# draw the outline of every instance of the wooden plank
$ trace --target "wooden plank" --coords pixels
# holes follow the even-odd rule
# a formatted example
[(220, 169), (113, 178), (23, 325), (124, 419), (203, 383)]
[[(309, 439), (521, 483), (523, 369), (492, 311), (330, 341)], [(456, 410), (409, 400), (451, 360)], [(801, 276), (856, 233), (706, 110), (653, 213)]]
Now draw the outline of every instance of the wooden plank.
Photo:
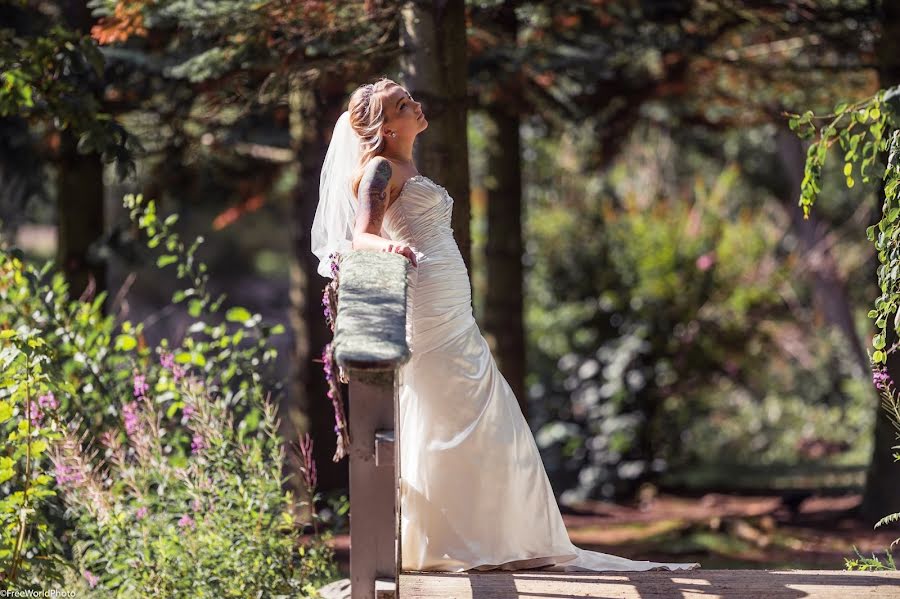
[(511, 572), (403, 572), (400, 577), (401, 599), (559, 599), (571, 597), (606, 599), (787, 599), (813, 598), (822, 599), (844, 599), (862, 597), (876, 599), (900, 599), (900, 572), (868, 572), (793, 570), (701, 570), (678, 572), (655, 571), (644, 572), (567, 573), (530, 570)]
[(400, 434), (401, 426), (400, 394), (401, 390), (401, 372), (399, 368), (395, 373), (393, 391), (393, 414), (395, 437), (395, 441), (393, 445), (394, 461), (393, 473), (391, 477), (394, 495), (393, 534), (394, 542), (394, 568), (393, 577), (396, 582), (396, 596), (399, 597), (401, 593), (400, 582), (400, 574), (403, 570), (402, 561), (402, 528), (401, 524), (402, 504), (400, 480), (402, 471), (401, 466)]
[(396, 583), (395, 579), (378, 578), (375, 583), (376, 595), (376, 599), (396, 599)]
[(351, 398), (349, 413), (349, 430), (351, 438), (350, 457), (350, 554), (351, 590), (353, 599), (375, 599), (375, 577), (394, 578), (396, 573), (394, 554), (394, 502), (395, 494), (393, 465), (378, 467), (375, 462), (375, 431), (394, 427), (394, 384), (385, 385), (380, 382), (367, 382), (364, 377), (356, 377), (352, 371), (348, 390)]

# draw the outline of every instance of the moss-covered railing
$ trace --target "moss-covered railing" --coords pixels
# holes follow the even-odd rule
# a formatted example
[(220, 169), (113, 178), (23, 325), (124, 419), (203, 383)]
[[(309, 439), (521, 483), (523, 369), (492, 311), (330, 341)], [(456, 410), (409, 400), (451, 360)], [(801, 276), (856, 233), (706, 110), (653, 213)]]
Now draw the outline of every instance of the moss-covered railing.
[(340, 280), (334, 338), (334, 357), (349, 379), (350, 494), (350, 562), (352, 599), (376, 599), (376, 580), (399, 582), (400, 561), (399, 436), (394, 434), (399, 428), (399, 369), (411, 356), (406, 337), (407, 323), (407, 276), (411, 266), (407, 258), (397, 254), (358, 249), (343, 255), (340, 265)]

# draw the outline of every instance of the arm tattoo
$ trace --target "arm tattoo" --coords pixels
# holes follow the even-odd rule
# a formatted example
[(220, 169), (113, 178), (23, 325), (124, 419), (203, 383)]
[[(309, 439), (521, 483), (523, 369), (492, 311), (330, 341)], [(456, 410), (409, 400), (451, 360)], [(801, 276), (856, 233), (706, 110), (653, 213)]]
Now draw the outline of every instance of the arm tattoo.
[(374, 169), (368, 169), (361, 180), (359, 197), (360, 215), (364, 223), (369, 224), (381, 223), (385, 213), (388, 200), (387, 191), (392, 172), (390, 162), (381, 159)]

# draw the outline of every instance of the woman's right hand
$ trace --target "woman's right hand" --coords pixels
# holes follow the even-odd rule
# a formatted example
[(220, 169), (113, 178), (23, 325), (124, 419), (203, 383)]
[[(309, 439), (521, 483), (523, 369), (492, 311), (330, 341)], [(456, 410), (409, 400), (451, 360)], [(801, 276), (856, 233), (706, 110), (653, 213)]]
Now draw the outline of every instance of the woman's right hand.
[(417, 260), (414, 252), (409, 246), (398, 244), (389, 243), (384, 251), (401, 254), (409, 259), (413, 266), (417, 266)]

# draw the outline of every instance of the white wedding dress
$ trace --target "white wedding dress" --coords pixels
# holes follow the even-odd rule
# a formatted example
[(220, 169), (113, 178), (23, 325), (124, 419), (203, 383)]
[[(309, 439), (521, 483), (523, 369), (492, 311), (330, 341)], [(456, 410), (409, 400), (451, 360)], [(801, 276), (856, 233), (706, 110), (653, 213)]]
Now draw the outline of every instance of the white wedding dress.
[(532, 434), (512, 390), (500, 372), (472, 313), (469, 277), (450, 226), (453, 200), (444, 188), (421, 174), (408, 179), (383, 218), (383, 235), (412, 247), (419, 262), (410, 275), (407, 334), (412, 356), (400, 371), (401, 531), (402, 570), (437, 571), (544, 568), (553, 571), (597, 571), (690, 570), (700, 564), (639, 561), (581, 549), (571, 543)]

